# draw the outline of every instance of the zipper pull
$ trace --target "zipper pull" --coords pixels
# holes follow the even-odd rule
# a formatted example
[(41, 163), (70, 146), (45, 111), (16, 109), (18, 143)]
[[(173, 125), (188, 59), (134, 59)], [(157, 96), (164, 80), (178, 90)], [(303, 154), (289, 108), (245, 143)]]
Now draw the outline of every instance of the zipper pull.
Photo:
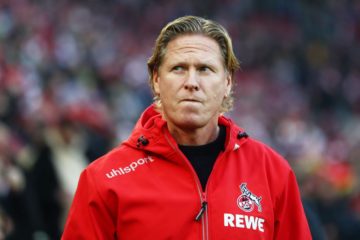
[(207, 203), (208, 202), (204, 201), (202, 202), (202, 206), (199, 212), (195, 218), (196, 221), (199, 221), (201, 218), (207, 207)]

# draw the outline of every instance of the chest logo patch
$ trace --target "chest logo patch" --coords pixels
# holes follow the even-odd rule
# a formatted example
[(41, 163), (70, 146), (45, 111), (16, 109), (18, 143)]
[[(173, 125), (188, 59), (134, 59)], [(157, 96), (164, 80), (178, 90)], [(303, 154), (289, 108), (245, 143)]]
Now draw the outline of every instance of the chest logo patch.
[(262, 198), (261, 196), (259, 197), (253, 194), (247, 187), (247, 183), (242, 183), (240, 186), (241, 194), (237, 199), (237, 204), (240, 209), (246, 212), (251, 212), (254, 210), (255, 204), (257, 207), (258, 212), (262, 212), (261, 200)]

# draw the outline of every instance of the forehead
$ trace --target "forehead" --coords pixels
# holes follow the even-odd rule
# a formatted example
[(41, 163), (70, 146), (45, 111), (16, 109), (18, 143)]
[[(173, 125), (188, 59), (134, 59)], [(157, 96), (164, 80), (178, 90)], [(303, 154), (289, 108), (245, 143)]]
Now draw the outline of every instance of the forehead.
[[(219, 61), (223, 62), (221, 51), (218, 43), (213, 39), (209, 37), (203, 35), (197, 34), (188, 34), (186, 35), (181, 35), (170, 41), (167, 46), (165, 53), (164, 60), (175, 60), (178, 58), (182, 58), (191, 55), (208, 58), (207, 60), (211, 60), (216, 61), (221, 60)], [(186, 60), (185, 58), (181, 60)]]

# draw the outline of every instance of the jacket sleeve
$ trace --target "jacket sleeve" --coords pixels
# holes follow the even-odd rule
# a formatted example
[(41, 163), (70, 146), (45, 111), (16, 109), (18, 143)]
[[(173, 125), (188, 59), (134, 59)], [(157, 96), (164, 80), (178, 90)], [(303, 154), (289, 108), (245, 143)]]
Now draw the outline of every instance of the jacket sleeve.
[(62, 240), (70, 240), (74, 239), (79, 240), (96, 240), (115, 239), (115, 230), (114, 221), (112, 220), (110, 212), (107, 208), (105, 203), (98, 192), (96, 184), (88, 170), (84, 170), (81, 175), (75, 195), (67, 219), (62, 237)]
[(299, 192), (298, 187), (294, 173), (290, 170), (287, 181), (281, 194), (277, 202), (275, 212), (275, 224), (274, 239), (279, 240), (307, 240), (312, 239), (307, 220), (304, 211)]

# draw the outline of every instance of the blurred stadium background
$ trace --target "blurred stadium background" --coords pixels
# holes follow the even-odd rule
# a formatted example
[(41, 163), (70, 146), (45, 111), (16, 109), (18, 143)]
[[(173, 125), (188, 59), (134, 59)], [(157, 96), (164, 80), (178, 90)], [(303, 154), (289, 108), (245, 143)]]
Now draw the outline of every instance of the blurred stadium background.
[(325, 233), (326, 239), (343, 240), (360, 239), (360, 198), (359, 183), (360, 161), (360, 1), (354, 0), (215, 0), (201, 1), (179, 0), (87, 0), (78, 1), (62, 0), (0, 0), (0, 239), (58, 239), (75, 190), (80, 171), (89, 163), (127, 137), (142, 110), (151, 103), (152, 97), (148, 87), (146, 62), (151, 53), (156, 36), (165, 23), (179, 16), (191, 14), (211, 18), (223, 24), (230, 32), (242, 69), (236, 76), (236, 102), (234, 110), (228, 114), (252, 136), (262, 140), (282, 153), (290, 163), (296, 172), (305, 206), (314, 218), (315, 234)]

